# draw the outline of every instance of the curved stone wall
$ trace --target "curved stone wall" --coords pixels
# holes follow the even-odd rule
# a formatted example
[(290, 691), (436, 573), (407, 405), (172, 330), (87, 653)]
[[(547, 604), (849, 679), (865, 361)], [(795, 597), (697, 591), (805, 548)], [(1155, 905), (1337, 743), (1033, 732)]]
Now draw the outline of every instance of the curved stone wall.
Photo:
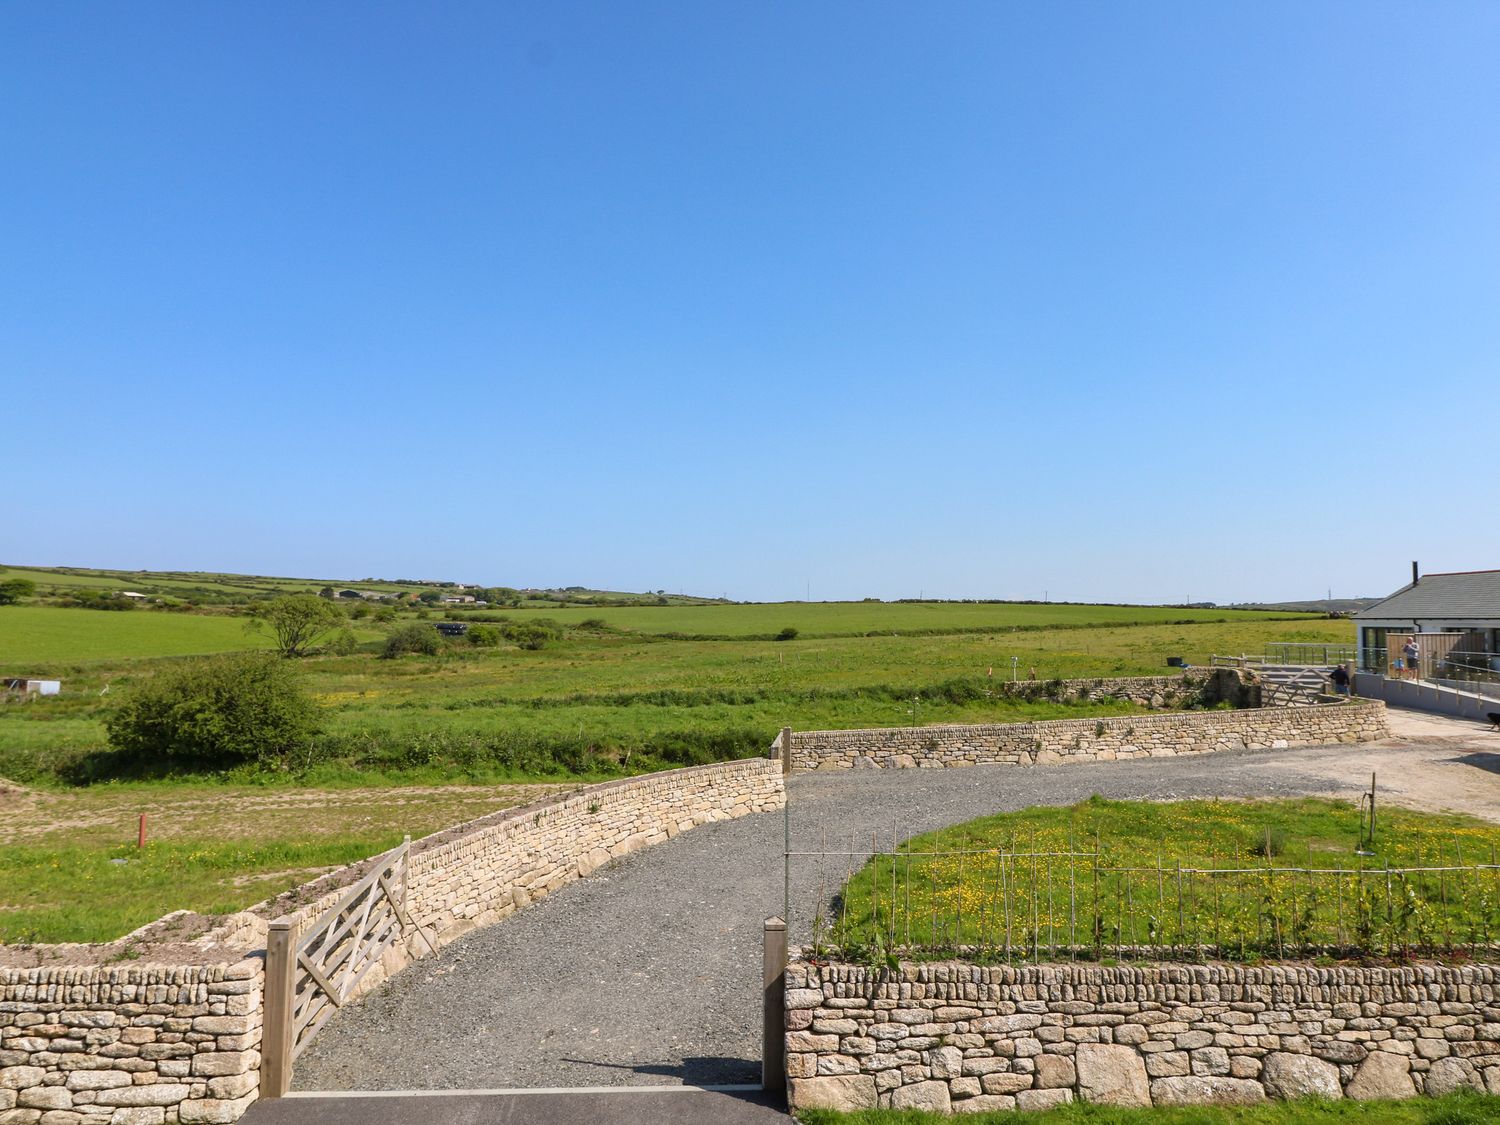
[[(0, 1125), (77, 1125), (151, 1125), (235, 1121), (257, 1096), (263, 1019), (265, 922), (299, 901), (293, 920), (311, 920), (362, 875), (365, 865), (359, 863), (239, 915), (195, 943), (168, 945), (37, 946), (28, 951), (40, 965), (0, 968)], [(609, 861), (706, 823), (782, 808), (784, 791), (780, 762), (755, 759), (671, 771), (595, 785), (524, 808), (508, 809), (414, 842), (408, 868), (407, 906), (418, 928), (361, 982), (361, 994), (410, 961), (480, 925), (492, 923)], [(170, 930), (171, 915), (137, 934)], [(140, 959), (119, 964), (122, 954)]]

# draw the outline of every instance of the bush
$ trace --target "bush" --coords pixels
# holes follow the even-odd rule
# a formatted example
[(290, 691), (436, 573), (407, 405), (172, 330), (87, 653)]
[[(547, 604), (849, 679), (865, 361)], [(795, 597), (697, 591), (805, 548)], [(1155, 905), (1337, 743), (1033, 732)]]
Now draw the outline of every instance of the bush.
[(545, 643), (555, 635), (554, 631), (537, 622), (524, 622), (501, 626), (501, 631), (506, 638), (525, 650), (539, 650), (544, 647)]
[(104, 720), (110, 743), (123, 757), (141, 759), (163, 756), (224, 768), (247, 762), (285, 765), (293, 753), (306, 749), (318, 733), (317, 714), (293, 666), (268, 652), (230, 654), (184, 662), (165, 669), (133, 690)]
[(355, 652), (358, 646), (357, 637), (351, 629), (345, 628), (338, 633), (329, 641), (328, 648), (332, 653), (339, 655), (349, 655)]
[(128, 611), (135, 609), (135, 602), (112, 591), (95, 589), (79, 589), (65, 598), (62, 603), (69, 607), (116, 611)]
[(492, 626), (477, 624), (468, 629), (467, 638), (471, 644), (480, 647), (497, 647), (501, 639), (500, 630)]
[(0, 605), (16, 604), (21, 598), (33, 596), (35, 589), (35, 583), (27, 579), (16, 578), (0, 582)]
[(794, 639), (798, 636), (798, 629), (794, 627), (785, 627), (774, 637), (778, 641), (786, 641)]
[(410, 624), (393, 631), (387, 639), (381, 654), (382, 658), (390, 659), (409, 653), (418, 653), (428, 655), (434, 655), (439, 652), (441, 645), (440, 636), (431, 625)]

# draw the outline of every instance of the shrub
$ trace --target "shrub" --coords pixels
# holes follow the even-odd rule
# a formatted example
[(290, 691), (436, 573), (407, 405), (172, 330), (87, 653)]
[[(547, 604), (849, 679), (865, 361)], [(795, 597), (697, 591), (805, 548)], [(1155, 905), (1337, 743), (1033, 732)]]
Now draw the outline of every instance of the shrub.
[(785, 627), (774, 637), (778, 641), (786, 641), (794, 639), (798, 636), (798, 629), (794, 627)]
[(329, 651), (338, 655), (349, 655), (357, 651), (358, 643), (355, 633), (350, 629), (345, 628), (335, 635), (328, 644)]
[(35, 584), (31, 580), (16, 578), (0, 582), (0, 605), (16, 604), (21, 598), (31, 596), (35, 591)]
[(131, 692), (104, 720), (110, 743), (122, 756), (139, 759), (161, 756), (184, 759), (222, 768), (250, 761), (284, 766), (292, 754), (307, 747), (318, 733), (317, 715), (293, 666), (268, 652), (228, 654), (180, 663), (159, 672)]
[(497, 647), (501, 639), (500, 630), (491, 625), (475, 624), (468, 630), (467, 637), (471, 644), (480, 647)]
[(410, 624), (393, 631), (387, 639), (381, 654), (383, 658), (390, 659), (409, 653), (433, 655), (439, 652), (441, 645), (441, 638), (434, 628), (428, 625)]
[(96, 589), (81, 589), (71, 593), (62, 603), (70, 607), (115, 611), (127, 611), (135, 609), (135, 602), (112, 591)]

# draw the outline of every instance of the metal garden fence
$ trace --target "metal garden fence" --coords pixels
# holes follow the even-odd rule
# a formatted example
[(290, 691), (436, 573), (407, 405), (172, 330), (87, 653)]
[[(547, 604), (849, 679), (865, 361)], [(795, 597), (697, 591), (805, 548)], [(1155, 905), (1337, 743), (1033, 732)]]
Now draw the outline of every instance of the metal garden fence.
[(814, 953), (861, 960), (895, 955), (1006, 961), (1106, 958), (1187, 961), (1329, 956), (1394, 958), (1491, 950), (1500, 931), (1500, 867), (1492, 846), (1479, 863), (1457, 841), (1420, 866), (1391, 867), (1356, 856), (1330, 867), (1274, 861), (1279, 844), (1268, 834), (1263, 856), (1213, 856), (1207, 865), (1189, 866), (1158, 853), (1153, 862), (1111, 854), (1104, 848), (1037, 852), (997, 848), (963, 851), (911, 851), (898, 847), (835, 851), (789, 852), (804, 876), (816, 872), (819, 890), (805, 927)]

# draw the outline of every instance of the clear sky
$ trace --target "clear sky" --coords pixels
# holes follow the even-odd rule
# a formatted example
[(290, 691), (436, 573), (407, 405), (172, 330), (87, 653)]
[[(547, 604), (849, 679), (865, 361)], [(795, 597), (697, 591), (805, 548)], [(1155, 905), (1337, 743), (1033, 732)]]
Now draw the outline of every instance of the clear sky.
[(1414, 557), (1429, 571), (1500, 566), (1500, 3), (664, 3), (13, 3), (0, 4), (0, 468), (0, 561), (675, 590), (753, 599), (916, 596), (1219, 601), (1385, 593), (1404, 582)]

